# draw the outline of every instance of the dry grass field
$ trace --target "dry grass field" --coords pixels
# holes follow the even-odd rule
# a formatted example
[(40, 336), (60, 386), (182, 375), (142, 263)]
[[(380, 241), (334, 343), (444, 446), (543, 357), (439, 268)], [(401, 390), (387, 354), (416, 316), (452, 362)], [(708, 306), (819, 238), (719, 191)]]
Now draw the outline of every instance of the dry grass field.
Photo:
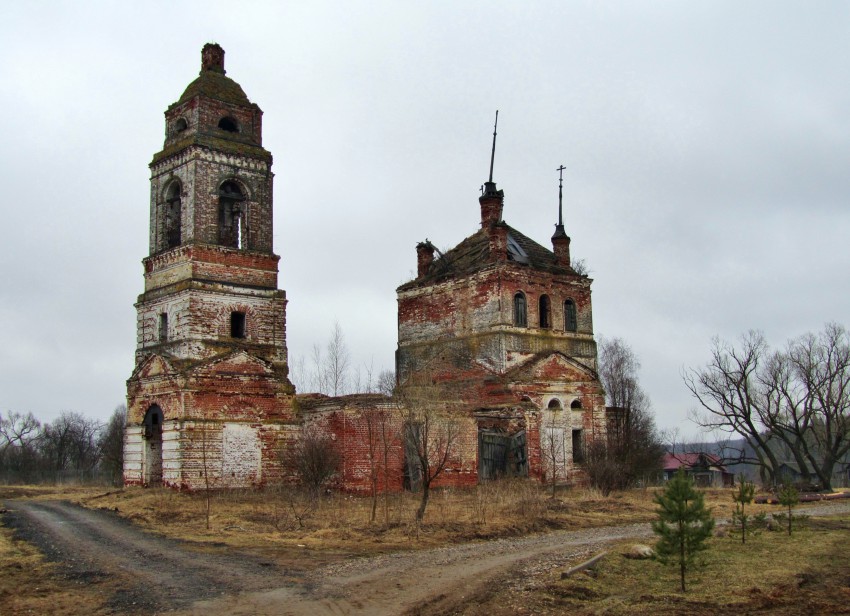
[[(289, 488), (214, 493), (209, 500), (210, 514), (207, 528), (207, 496), (159, 489), (0, 487), (0, 499), (66, 499), (93, 509), (109, 509), (145, 529), (177, 539), (244, 549), (305, 570), (352, 557), (502, 537), (512, 537), (561, 529), (573, 530), (654, 520), (653, 489), (616, 493), (606, 498), (589, 489), (561, 490), (553, 500), (548, 490), (526, 481), (503, 481), (468, 490), (441, 490), (434, 493), (423, 525), (413, 523), (418, 496), (401, 494), (378, 499), (374, 523), (371, 519), (371, 499), (331, 493), (315, 500)], [(559, 571), (542, 572), (526, 585), (503, 585), (457, 609), (464, 614), (559, 613), (566, 609), (583, 614), (735, 613), (764, 610), (768, 613), (850, 613), (850, 561), (845, 554), (850, 528), (850, 515), (823, 520), (813, 520), (791, 538), (780, 532), (758, 531), (743, 548), (736, 537), (715, 537), (705, 557), (706, 566), (695, 572), (688, 594), (677, 593), (676, 571), (653, 561), (631, 561), (620, 556), (627, 544), (616, 546), (594, 570), (561, 581)], [(16, 606), (10, 613), (39, 613), (59, 605), (76, 605), (80, 610), (65, 613), (99, 613), (97, 603), (76, 580), (64, 578), (28, 544), (14, 540), (7, 528), (0, 528), (0, 606)], [(733, 508), (731, 490), (708, 490), (705, 499), (717, 517), (728, 520)], [(754, 505), (750, 513), (780, 511), (775, 505)]]

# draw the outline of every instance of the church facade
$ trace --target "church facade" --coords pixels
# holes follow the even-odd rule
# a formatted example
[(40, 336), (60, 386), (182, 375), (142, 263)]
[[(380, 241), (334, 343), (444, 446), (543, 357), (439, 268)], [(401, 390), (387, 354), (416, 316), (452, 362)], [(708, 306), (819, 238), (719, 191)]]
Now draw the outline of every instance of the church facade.
[[(125, 483), (192, 489), (261, 485), (295, 478), (292, 454), (306, 434), (328, 436), (341, 455), (337, 487), (352, 491), (401, 489), (415, 472), (410, 439), (415, 438), (405, 406), (410, 397), (297, 395), (288, 377), (286, 338), (286, 294), (278, 288), (278, 259), (272, 247), (272, 155), (262, 146), (262, 111), (224, 71), (224, 51), (216, 44), (203, 47), (201, 74), (165, 112), (166, 141), (151, 163), (149, 255), (143, 260), (145, 287), (137, 302), (137, 343), (134, 370), (128, 382), (128, 424), (125, 436)], [(398, 288), (398, 341), (396, 375), (399, 392), (418, 392), (448, 411), (458, 430), (446, 470), (435, 485), (467, 485), (511, 474), (564, 483), (582, 481), (582, 445), (605, 436), (604, 394), (597, 376), (589, 278), (572, 269), (569, 239), (559, 218), (550, 251), (503, 221), (504, 194), (490, 177), (479, 200), (482, 227), (443, 255), (427, 240), (416, 246), (417, 277)]]

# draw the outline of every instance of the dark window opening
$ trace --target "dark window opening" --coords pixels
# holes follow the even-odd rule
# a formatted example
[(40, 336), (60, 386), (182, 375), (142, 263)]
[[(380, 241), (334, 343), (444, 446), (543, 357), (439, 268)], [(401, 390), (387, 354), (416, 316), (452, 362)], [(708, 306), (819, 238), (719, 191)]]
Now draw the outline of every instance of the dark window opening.
[(166, 313), (161, 313), (159, 316), (159, 341), (164, 342), (168, 340), (168, 317)]
[(237, 249), (242, 247), (242, 236), (244, 229), (243, 221), (245, 196), (239, 186), (234, 181), (228, 181), (221, 185), (219, 193), (219, 244), (225, 246)]
[(580, 464), (584, 462), (584, 451), (582, 434), (582, 430), (572, 430), (572, 449), (573, 463)]
[(179, 118), (174, 124), (174, 134), (178, 134), (184, 131), (188, 128), (188, 122), (183, 118)]
[(231, 337), (243, 339), (246, 337), (246, 316), (244, 312), (231, 312)]
[(167, 248), (173, 248), (179, 246), (182, 241), (182, 236), (181, 232), (182, 220), (181, 189), (179, 183), (175, 181), (171, 185), (168, 190), (166, 198), (165, 229)]
[(576, 399), (578, 400), (574, 400), (571, 404), (571, 409), (582, 409), (582, 405), (580, 400)]
[(553, 398), (548, 404), (548, 409), (553, 410), (561, 410), (561, 404), (559, 400)]
[(158, 405), (152, 405), (147, 411), (143, 420), (143, 424), (144, 438), (148, 439), (159, 440), (161, 437), (162, 431), (161, 427), (163, 420), (163, 415), (162, 411)]
[(565, 323), (564, 325), (565, 331), (572, 332), (577, 332), (577, 320), (575, 303), (571, 300), (566, 300), (564, 306), (564, 317)]
[(219, 128), (228, 132), (237, 133), (239, 132), (238, 124), (233, 118), (229, 117), (224, 117), (219, 121), (218, 126)]
[(525, 295), (521, 292), (517, 292), (514, 297), (514, 325), (518, 327), (527, 327), (527, 308)]
[(540, 328), (551, 328), (551, 320), (550, 301), (547, 295), (541, 295), (539, 301), (539, 318)]

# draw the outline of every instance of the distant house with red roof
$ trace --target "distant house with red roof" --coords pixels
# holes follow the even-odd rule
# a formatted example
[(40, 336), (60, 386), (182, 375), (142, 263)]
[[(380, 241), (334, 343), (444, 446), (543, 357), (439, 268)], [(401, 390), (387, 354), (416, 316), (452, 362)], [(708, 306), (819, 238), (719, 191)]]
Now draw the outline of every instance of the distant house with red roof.
[(720, 458), (714, 455), (700, 452), (693, 452), (689, 453), (666, 453), (663, 462), (663, 474), (665, 481), (671, 479), (682, 467), (686, 475), (693, 478), (696, 485), (700, 487), (732, 487), (734, 483), (734, 475), (727, 471), (726, 467), (722, 464)]

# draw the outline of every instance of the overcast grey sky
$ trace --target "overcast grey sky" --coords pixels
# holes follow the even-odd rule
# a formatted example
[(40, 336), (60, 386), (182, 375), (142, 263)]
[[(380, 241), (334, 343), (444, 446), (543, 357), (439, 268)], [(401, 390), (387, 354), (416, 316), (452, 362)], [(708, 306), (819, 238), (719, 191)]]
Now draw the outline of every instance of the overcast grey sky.
[(104, 419), (124, 398), (135, 346), (135, 300), (143, 287), (141, 260), (148, 250), (149, 162), (164, 140), (164, 111), (198, 74), (202, 44), (214, 40), (226, 49), (226, 71), (264, 111), (264, 144), (275, 158), (275, 251), (281, 255), (280, 286), (288, 293), (288, 344), (291, 357), (306, 356), (314, 342), (324, 343), (336, 319), (341, 325), (356, 364), (392, 369), (396, 338), (395, 288), (415, 273), (415, 244), (427, 237), (441, 249), (452, 246), (478, 229), (478, 188), (487, 176), (494, 110), (501, 110), (494, 178), (506, 194), (504, 220), (547, 247), (557, 218), (557, 166), (565, 164), (565, 222), (575, 256), (585, 258), (592, 272), (595, 333), (625, 338), (642, 360), (642, 382), (651, 396), (660, 426), (696, 433), (685, 417), (693, 404), (679, 376), (683, 367), (706, 363), (712, 335), (733, 339), (750, 328), (762, 329), (774, 345), (835, 320), (850, 326), (850, 172), (850, 2), (310, 2), (6, 2), (0, 10), (0, 100), (5, 126), (0, 155), (5, 233), (0, 252), (0, 410), (31, 411), (44, 420), (71, 409)]

